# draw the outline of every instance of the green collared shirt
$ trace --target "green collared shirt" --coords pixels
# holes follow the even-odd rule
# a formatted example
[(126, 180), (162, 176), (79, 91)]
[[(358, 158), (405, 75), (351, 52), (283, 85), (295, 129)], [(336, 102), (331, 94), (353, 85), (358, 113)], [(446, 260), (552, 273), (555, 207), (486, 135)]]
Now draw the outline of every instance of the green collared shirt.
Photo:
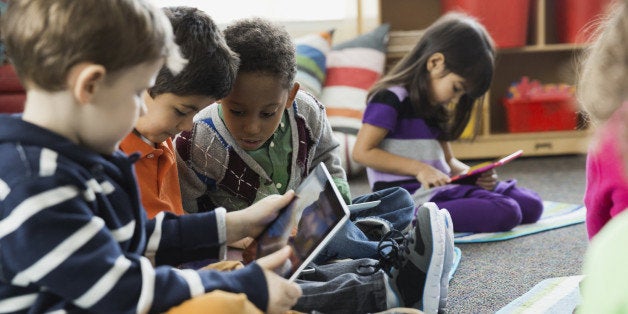
[[(282, 194), (286, 192), (290, 175), (292, 146), (291, 139), (291, 129), (287, 114), (284, 110), (280, 124), (269, 140), (263, 145), (259, 149), (247, 152), (264, 170), (269, 176), (275, 185), (278, 191)], [(222, 108), (219, 104), (219, 117), (224, 120)]]
[[(266, 172), (273, 182), (279, 193), (285, 193), (289, 182), (291, 165), (291, 155), (293, 151), (291, 129), (288, 113), (284, 110), (280, 125), (268, 141), (257, 150), (247, 152), (262, 168)], [(351, 195), (349, 186), (347, 181), (339, 178), (332, 178), (335, 184), (347, 204), (351, 204)], [(218, 114), (224, 122), (224, 117), (221, 105), (218, 103)]]

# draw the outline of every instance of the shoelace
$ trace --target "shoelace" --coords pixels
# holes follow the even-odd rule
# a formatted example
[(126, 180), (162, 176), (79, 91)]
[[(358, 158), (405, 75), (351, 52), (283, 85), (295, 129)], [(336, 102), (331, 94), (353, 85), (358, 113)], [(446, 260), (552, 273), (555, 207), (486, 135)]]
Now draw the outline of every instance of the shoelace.
[[(385, 234), (379, 242), (378, 245), (378, 252), (380, 256), (378, 263), (359, 265), (357, 268), (357, 273), (361, 275), (370, 275), (376, 272), (380, 269), (384, 270), (388, 275), (392, 277), (391, 272), (393, 268), (401, 268), (405, 258), (404, 254), (401, 254), (402, 250), (405, 254), (409, 254), (408, 241), (409, 243), (409, 237), (404, 236), (403, 233), (395, 229), (393, 229)], [(391, 250), (386, 253), (387, 249)]]

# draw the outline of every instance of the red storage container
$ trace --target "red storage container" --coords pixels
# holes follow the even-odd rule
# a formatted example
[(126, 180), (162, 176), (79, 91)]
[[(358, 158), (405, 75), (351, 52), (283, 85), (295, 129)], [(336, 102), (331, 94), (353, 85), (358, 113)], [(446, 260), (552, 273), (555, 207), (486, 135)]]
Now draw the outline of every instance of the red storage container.
[(547, 98), (549, 99), (531, 99), (527, 100), (523, 99), (505, 99), (503, 101), (506, 111), (508, 131), (513, 133), (520, 132), (555, 131), (562, 130), (575, 130), (577, 123), (577, 114), (575, 105), (572, 98), (566, 99), (565, 98), (555, 99)]
[(590, 41), (595, 29), (595, 22), (603, 16), (606, 11), (606, 7), (614, 0), (556, 0), (555, 4), (556, 20), (556, 28), (559, 41), (565, 43), (585, 43)]
[(526, 42), (528, 23), (528, 17), (530, 6), (530, 0), (441, 0), (442, 10), (443, 14), (449, 11), (463, 11), (477, 18), (486, 28), (495, 42), (496, 46), (501, 48), (525, 46)]

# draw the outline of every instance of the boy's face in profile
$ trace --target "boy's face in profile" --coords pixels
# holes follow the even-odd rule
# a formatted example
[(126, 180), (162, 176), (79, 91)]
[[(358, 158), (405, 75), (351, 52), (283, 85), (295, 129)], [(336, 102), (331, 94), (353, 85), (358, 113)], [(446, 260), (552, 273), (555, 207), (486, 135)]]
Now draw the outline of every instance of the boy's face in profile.
[(84, 131), (79, 140), (79, 144), (102, 154), (112, 154), (118, 147), (120, 141), (131, 131), (139, 116), (143, 115), (145, 111), (140, 97), (143, 91), (154, 84), (157, 72), (163, 64), (163, 59), (146, 62), (114, 73), (106, 73), (103, 80), (99, 81), (95, 87), (89, 105), (92, 109), (83, 111), (86, 113), (81, 116)]
[(143, 92), (143, 99), (147, 109), (147, 113), (139, 118), (134, 128), (143, 136), (155, 144), (164, 142), (167, 138), (172, 137), (181, 132), (191, 130), (193, 125), (193, 117), (201, 110), (213, 103), (216, 100), (207, 96), (197, 95), (185, 96), (181, 96), (171, 93), (166, 93), (158, 95), (153, 99), (148, 92)]
[(273, 135), (280, 123), (285, 109), (293, 102), (298, 85), (294, 85), (292, 89), (286, 89), (275, 76), (257, 73), (239, 73), (230, 94), (220, 101), (223, 109), (224, 121), (229, 131), (240, 147), (245, 150), (257, 150)]

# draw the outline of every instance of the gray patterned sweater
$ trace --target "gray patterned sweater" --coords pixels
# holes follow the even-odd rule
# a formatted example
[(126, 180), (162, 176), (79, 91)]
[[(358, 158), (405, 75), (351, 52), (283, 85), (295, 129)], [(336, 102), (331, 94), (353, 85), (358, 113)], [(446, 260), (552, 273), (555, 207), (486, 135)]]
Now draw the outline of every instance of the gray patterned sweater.
[[(242, 209), (269, 195), (279, 193), (269, 176), (257, 162), (238, 146), (219, 116), (217, 106), (209, 106), (196, 116), (192, 131), (180, 133), (175, 142), (179, 156), (178, 160), (183, 206), (187, 212), (197, 212), (210, 211), (219, 205), (230, 211)], [(340, 163), (338, 152), (339, 143), (334, 136), (326, 115), (324, 106), (308, 93), (299, 91), (291, 107), (283, 112), (288, 114), (292, 135), (293, 150), (291, 160), (285, 162), (290, 168), (290, 176), (287, 189), (295, 189), (318, 163), (324, 162), (334, 180), (346, 181), (346, 174)]]

